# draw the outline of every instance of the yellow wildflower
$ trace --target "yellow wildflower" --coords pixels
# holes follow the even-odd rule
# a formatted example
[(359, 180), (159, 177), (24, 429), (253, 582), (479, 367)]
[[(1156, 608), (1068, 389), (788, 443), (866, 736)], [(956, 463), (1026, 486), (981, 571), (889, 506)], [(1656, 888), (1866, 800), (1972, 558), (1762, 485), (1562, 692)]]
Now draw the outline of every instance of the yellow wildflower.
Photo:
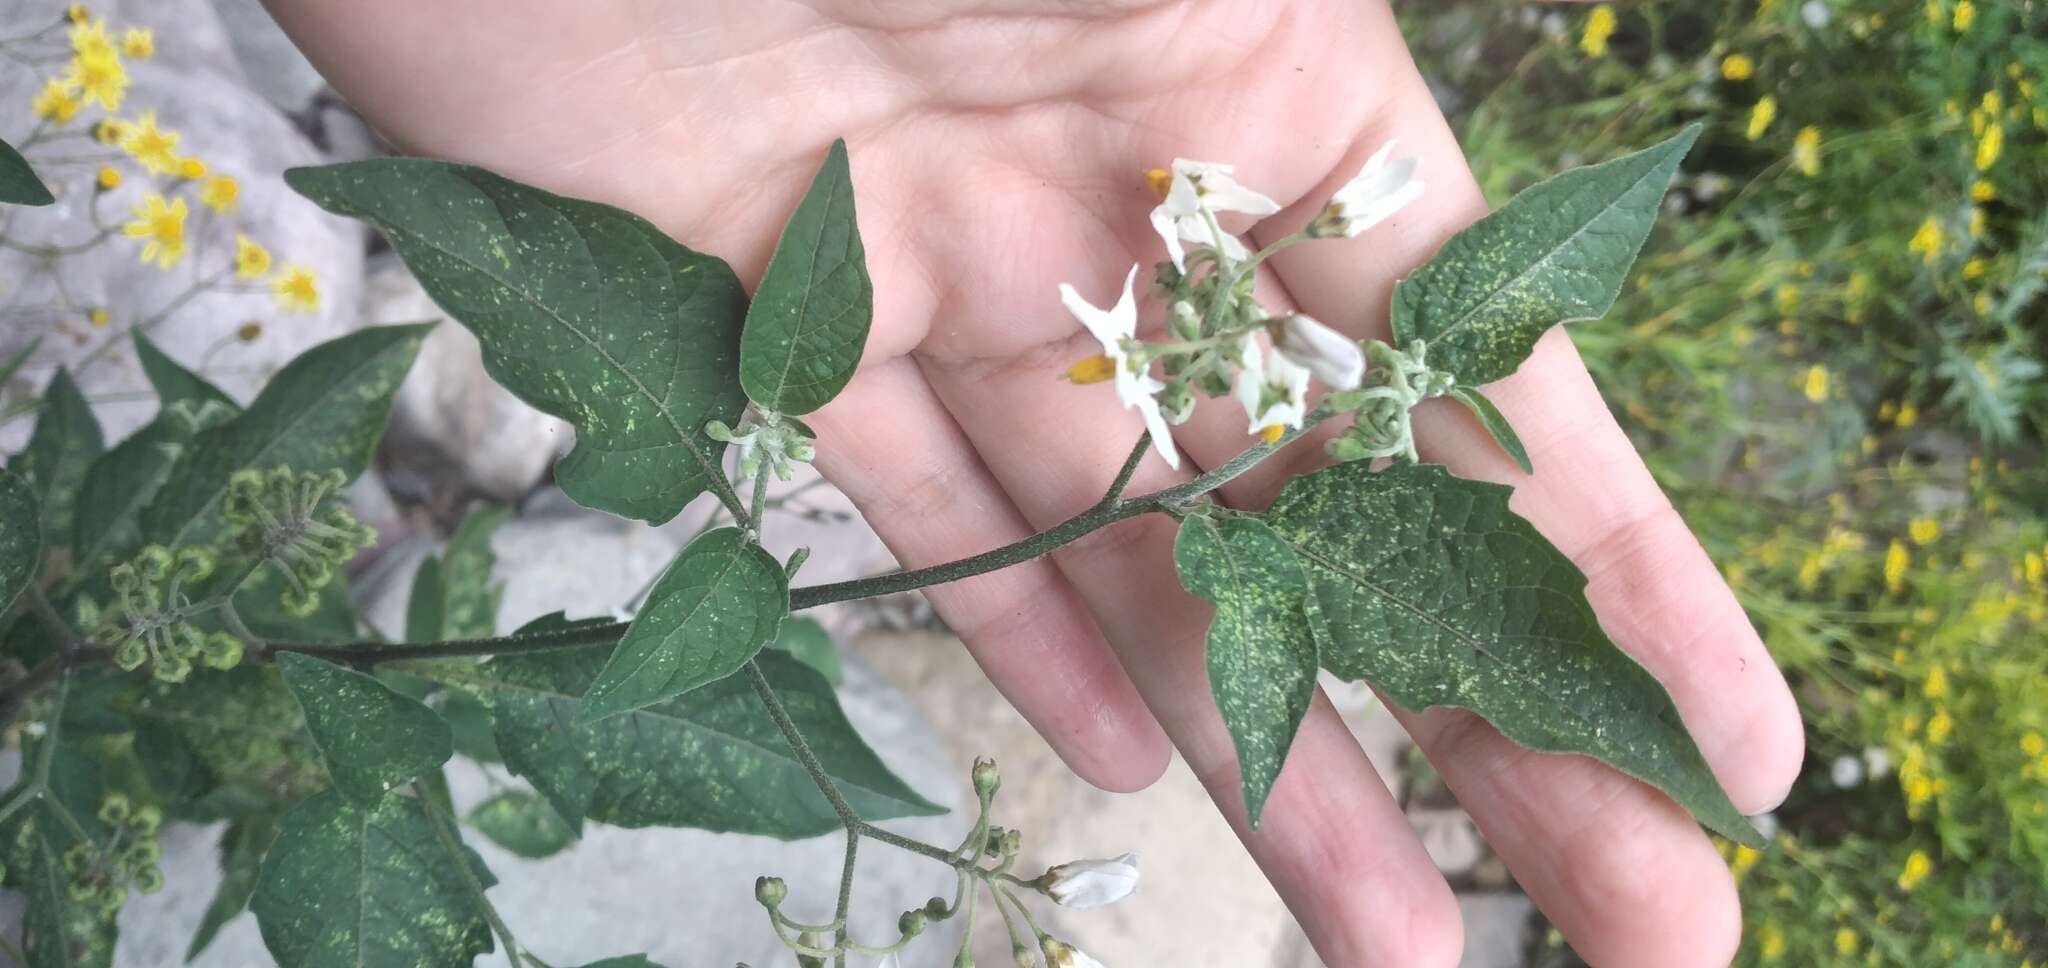
[(61, 125), (75, 117), (83, 105), (64, 85), (60, 79), (52, 78), (32, 100), (32, 110), (35, 116)]
[(1782, 959), (1786, 949), (1786, 939), (1782, 929), (1775, 920), (1765, 921), (1758, 931), (1759, 955), (1764, 962), (1774, 962)]
[(122, 181), (122, 175), (119, 170), (111, 166), (101, 166), (96, 175), (96, 184), (102, 190), (111, 190), (119, 187)]
[(1954, 720), (1945, 708), (1939, 708), (1930, 718), (1927, 725), (1927, 737), (1930, 744), (1941, 745), (1951, 733), (1954, 727)]
[(1931, 518), (1916, 518), (1909, 523), (1909, 534), (1915, 544), (1925, 546), (1938, 539), (1942, 531), (1939, 522)]
[(109, 325), (111, 318), (108, 310), (102, 307), (95, 307), (88, 312), (87, 317), (89, 324), (95, 327), (103, 328)]
[(1725, 56), (1720, 65), (1720, 70), (1723, 77), (1732, 81), (1745, 81), (1753, 76), (1754, 64), (1751, 58), (1743, 54), (1738, 53)]
[(1757, 101), (1752, 110), (1747, 127), (1747, 139), (1755, 142), (1765, 133), (1775, 119), (1777, 112), (1777, 103), (1775, 97), (1766, 95)]
[(2048, 575), (2048, 562), (2041, 554), (2030, 551), (2023, 556), (2023, 572), (2026, 581), (2032, 584), (2041, 584)]
[(124, 55), (136, 59), (147, 59), (153, 56), (154, 50), (153, 32), (150, 28), (128, 27), (124, 33), (121, 46), (121, 50)]
[(272, 259), (268, 250), (260, 244), (238, 232), (235, 237), (236, 245), (234, 264), (237, 277), (245, 280), (259, 278), (268, 273), (271, 266)]
[(1908, 248), (1910, 252), (1921, 255), (1925, 264), (1932, 265), (1938, 258), (1943, 244), (1943, 231), (1934, 217), (1929, 216), (1923, 222), (1909, 241)]
[(1982, 257), (1973, 257), (1965, 262), (1960, 272), (1965, 280), (1976, 280), (1981, 278), (1988, 272), (1988, 265)]
[(1814, 364), (1808, 371), (1805, 377), (1803, 389), (1806, 396), (1812, 402), (1822, 402), (1827, 398), (1830, 384), (1830, 373), (1824, 365)]
[(1958, 32), (1964, 32), (1970, 29), (1974, 21), (1976, 12), (1973, 0), (1959, 0), (1954, 10), (1952, 22), (1953, 28)]
[[(1929, 699), (1936, 700), (1946, 697), (1949, 691), (1949, 685), (1945, 669), (1937, 664), (1929, 672), (1922, 690), (1924, 696)], [(1932, 733), (1932, 721), (1930, 721), (1929, 732)], [(1937, 713), (1938, 717), (1946, 713)]]
[(1990, 294), (1985, 292), (1980, 292), (1972, 298), (1971, 305), (1974, 312), (1981, 317), (1989, 317), (1992, 310), (1992, 300)]
[(69, 32), (69, 38), (73, 51), (79, 58), (96, 57), (117, 57), (117, 50), (107, 34), (105, 19), (89, 21), (82, 19), (75, 21)]
[(179, 157), (174, 153), (180, 137), (176, 131), (159, 129), (154, 111), (145, 112), (132, 123), (123, 134), (121, 146), (149, 171), (156, 174), (170, 174), (179, 165)]
[(1774, 295), (1776, 307), (1780, 314), (1791, 315), (1797, 308), (1800, 301), (1800, 296), (1798, 288), (1791, 284), (1782, 284), (1776, 288)]
[(1983, 110), (1994, 115), (2003, 108), (2002, 98), (1996, 90), (1987, 90), (1980, 100), (1980, 105)]
[(2038, 732), (2034, 731), (2029, 731), (2021, 737), (2019, 744), (2021, 751), (2030, 757), (2037, 757), (2048, 752), (2048, 739)]
[(129, 80), (125, 70), (118, 58), (110, 52), (104, 55), (81, 55), (72, 61), (63, 82), (67, 90), (78, 92), (82, 103), (89, 104), (96, 102), (109, 111), (117, 110), (124, 99)]
[(1906, 571), (1910, 563), (1910, 556), (1904, 544), (1894, 538), (1889, 547), (1884, 562), (1883, 571), (1887, 590), (1896, 595), (1903, 590)]
[(198, 195), (201, 203), (217, 213), (224, 214), (234, 209), (239, 198), (239, 183), (234, 177), (226, 175), (218, 175), (205, 180)]
[(176, 171), (178, 177), (186, 179), (198, 179), (204, 177), (207, 173), (208, 169), (202, 158), (188, 157), (177, 158)]
[(1987, 170), (1995, 164), (2001, 154), (2004, 137), (2002, 125), (1994, 122), (1986, 126), (1979, 139), (1975, 156), (1975, 166), (1979, 171)]
[(317, 310), (319, 303), (317, 279), (310, 269), (300, 265), (288, 264), (281, 269), (272, 286), (275, 301), (288, 312), (312, 312)]
[(1739, 878), (1757, 865), (1762, 857), (1761, 852), (1746, 845), (1736, 845), (1730, 862), (1731, 872)]
[(1932, 873), (1932, 859), (1922, 850), (1916, 849), (1908, 857), (1897, 880), (1900, 890), (1911, 891)]
[(1794, 167), (1809, 178), (1815, 176), (1820, 172), (1821, 160), (1821, 136), (1818, 128), (1814, 126), (1806, 126), (1799, 131), (1795, 138), (1792, 158)]
[(134, 218), (124, 226), (124, 235), (147, 240), (141, 254), (142, 261), (146, 263), (154, 261), (163, 269), (169, 269), (184, 256), (186, 249), (184, 230), (187, 208), (184, 198), (178, 198), (167, 205), (164, 195), (152, 193), (145, 197), (143, 204), (134, 210)]
[(1916, 424), (1918, 414), (1917, 405), (1910, 400), (1900, 404), (1894, 420), (1895, 426), (1902, 429), (1910, 428)]
[(1987, 202), (1995, 200), (1998, 196), (1996, 185), (1988, 180), (1979, 179), (1973, 182), (1970, 191), (1972, 199), (1979, 202)]
[(1853, 955), (1858, 950), (1860, 942), (1858, 934), (1851, 928), (1845, 926), (1838, 929), (1835, 936), (1835, 947), (1838, 953), (1844, 955)]
[(1607, 51), (1608, 41), (1615, 31), (1617, 19), (1610, 5), (1603, 4), (1594, 8), (1588, 18), (1579, 46), (1588, 57), (1598, 58), (1604, 56)]

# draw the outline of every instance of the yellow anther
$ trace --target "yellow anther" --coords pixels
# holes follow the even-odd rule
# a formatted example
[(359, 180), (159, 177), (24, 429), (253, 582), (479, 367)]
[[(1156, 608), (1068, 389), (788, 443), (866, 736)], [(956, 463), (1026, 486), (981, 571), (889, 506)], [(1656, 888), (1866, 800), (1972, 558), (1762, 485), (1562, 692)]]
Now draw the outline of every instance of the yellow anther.
[(1258, 434), (1262, 441), (1267, 444), (1275, 443), (1285, 435), (1287, 428), (1282, 424), (1272, 424), (1261, 429)]
[(1172, 184), (1172, 175), (1170, 171), (1160, 168), (1154, 168), (1144, 171), (1144, 177), (1148, 188), (1155, 194), (1162, 198), (1168, 194)]
[(1068, 380), (1076, 384), (1088, 384), (1101, 382), (1112, 379), (1116, 372), (1116, 361), (1107, 356), (1098, 354), (1084, 359), (1074, 364), (1067, 370), (1065, 375)]

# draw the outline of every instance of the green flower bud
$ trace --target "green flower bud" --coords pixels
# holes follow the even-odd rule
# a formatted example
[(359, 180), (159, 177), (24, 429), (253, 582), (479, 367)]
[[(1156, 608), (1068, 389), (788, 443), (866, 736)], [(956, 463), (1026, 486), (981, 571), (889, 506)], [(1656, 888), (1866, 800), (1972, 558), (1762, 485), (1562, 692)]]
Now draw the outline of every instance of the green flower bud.
[(1014, 829), (1006, 830), (999, 845), (1001, 856), (1013, 856), (1021, 850), (1021, 831)]
[(227, 633), (217, 632), (207, 636), (202, 653), (202, 662), (211, 669), (224, 670), (233, 668), (240, 663), (244, 655), (244, 645), (241, 640)]
[(767, 908), (774, 909), (779, 907), (787, 897), (787, 887), (782, 878), (763, 876), (756, 879), (755, 892), (757, 901)]
[(80, 878), (70, 881), (67, 885), (67, 896), (73, 901), (81, 904), (90, 902), (100, 895), (99, 885), (92, 880)]
[(173, 568), (174, 560), (170, 551), (159, 545), (148, 545), (135, 558), (135, 570), (144, 579), (152, 582), (163, 581), (169, 577)]
[(922, 909), (929, 920), (944, 920), (951, 915), (950, 906), (945, 900), (939, 897), (931, 897)]
[(109, 579), (111, 586), (117, 593), (125, 595), (133, 593), (139, 587), (140, 579), (132, 563), (125, 562), (115, 565), (109, 572)]
[(160, 826), (162, 818), (162, 810), (153, 804), (144, 804), (134, 810), (128, 828), (138, 836), (149, 836), (154, 834)]
[(927, 925), (927, 919), (925, 913), (920, 910), (911, 910), (905, 912), (899, 917), (898, 928), (900, 936), (904, 938), (914, 937), (922, 933)]
[(177, 573), (182, 580), (196, 583), (204, 580), (212, 574), (217, 564), (217, 556), (211, 548), (202, 546), (191, 546), (178, 549), (177, 555)]
[(89, 845), (81, 843), (70, 847), (62, 854), (62, 863), (65, 870), (74, 880), (87, 880), (84, 876), (95, 861), (95, 853)]
[(973, 765), (971, 775), (973, 785), (978, 797), (985, 801), (992, 799), (996, 794), (1000, 786), (1000, 777), (995, 761), (985, 757), (976, 759)]
[(138, 840), (122, 853), (122, 864), (131, 869), (140, 869), (157, 863), (162, 857), (161, 843), (153, 837), (146, 837)]
[(91, 630), (100, 624), (101, 611), (97, 603), (88, 596), (80, 596), (75, 606), (76, 625), (80, 628)]
[(1013, 949), (1013, 962), (1020, 968), (1036, 968), (1038, 963), (1037, 954), (1033, 949), (1022, 945), (1015, 945)]
[(110, 916), (120, 910), (127, 898), (127, 888), (119, 884), (110, 884), (100, 892), (100, 906), (103, 913)]
[(153, 678), (168, 683), (177, 683), (186, 680), (192, 671), (192, 663), (189, 657), (181, 654), (168, 652), (159, 656), (152, 668)]
[(125, 795), (118, 793), (111, 793), (106, 795), (98, 809), (96, 816), (101, 823), (111, 826), (123, 825), (131, 815), (131, 804)]
[(149, 658), (146, 643), (141, 638), (124, 638), (115, 647), (113, 658), (115, 665), (123, 671), (132, 671), (140, 667)]
[(153, 894), (160, 890), (164, 883), (164, 876), (160, 868), (153, 866), (149, 866), (139, 871), (134, 878), (134, 883), (138, 891), (143, 894)]

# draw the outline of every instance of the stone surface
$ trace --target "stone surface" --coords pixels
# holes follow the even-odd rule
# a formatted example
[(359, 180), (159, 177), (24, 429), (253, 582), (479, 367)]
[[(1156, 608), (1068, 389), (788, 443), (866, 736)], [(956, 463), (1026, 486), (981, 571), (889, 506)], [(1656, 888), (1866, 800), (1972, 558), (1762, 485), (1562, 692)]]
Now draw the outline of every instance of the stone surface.
[(326, 87), (324, 79), (278, 26), (259, 0), (212, 0), (239, 64), (254, 88), (282, 111), (297, 112), (310, 107), (316, 95)]
[[(250, 90), (213, 8), (203, 0), (126, 0), (92, 5), (114, 28), (131, 24), (156, 28), (156, 57), (128, 63), (133, 80), (121, 117), (155, 109), (161, 124), (181, 132), (180, 150), (241, 181), (241, 201), (234, 214), (215, 218), (191, 198), (187, 234), (192, 252), (169, 273), (138, 262), (139, 243), (118, 234), (89, 251), (58, 259), (64, 289), (77, 308), (65, 308), (49, 275), (35, 271), (35, 258), (12, 249), (0, 253), (0, 358), (41, 336), (41, 348), (6, 390), (9, 401), (33, 397), (60, 364), (78, 369), (81, 386), (96, 401), (110, 442), (148, 421), (156, 410), (124, 330), (167, 309), (202, 275), (211, 275), (231, 258), (236, 230), (270, 247), (278, 262), (310, 265), (320, 278), (322, 305), (311, 315), (284, 315), (266, 291), (245, 285), (203, 292), (148, 329), (165, 351), (245, 402), (275, 370), (304, 349), (356, 328), (365, 236), (359, 224), (326, 214), (285, 187), (280, 175), (288, 167), (322, 162), (323, 156), (278, 109)], [(85, 138), (67, 138), (30, 148), (29, 158), (78, 157), (80, 162), (41, 165), (64, 196), (53, 207), (14, 210), (5, 226), (10, 239), (27, 244), (71, 244), (91, 236), (94, 211), (104, 224), (124, 223), (151, 185), (130, 159), (113, 162), (129, 176), (121, 188), (100, 195), (92, 190), (93, 171), (114, 152)], [(26, 104), (42, 77), (12, 61), (0, 62), (0, 104)], [(33, 423), (19, 418), (0, 426), (0, 451), (20, 448)], [(22, 23), (58, 17), (64, 4), (51, 0), (19, 4)], [(261, 320), (263, 333), (251, 343), (234, 339), (235, 330), (248, 320)], [(95, 329), (83, 317), (88, 307), (108, 308), (112, 325)], [(9, 113), (0, 136), (19, 140), (21, 114)], [(93, 108), (71, 124), (80, 128), (100, 114)]]

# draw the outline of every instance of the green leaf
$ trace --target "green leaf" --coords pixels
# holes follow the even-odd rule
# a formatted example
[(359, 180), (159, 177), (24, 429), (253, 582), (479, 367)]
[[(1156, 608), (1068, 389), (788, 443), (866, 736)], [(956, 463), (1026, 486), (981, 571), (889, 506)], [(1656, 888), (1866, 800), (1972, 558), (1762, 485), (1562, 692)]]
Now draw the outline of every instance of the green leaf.
[(61, 858), (71, 846), (86, 843), (102, 847), (111, 841), (111, 833), (95, 816), (106, 789), (98, 759), (80, 752), (75, 743), (63, 742), (61, 727), (38, 741), (23, 743), (22, 762), (33, 765), (47, 755), (49, 770), (46, 784), (38, 791), (26, 782), (16, 786), (7, 799), (11, 807), (15, 797), (34, 797), (11, 811), (12, 816), (0, 829), (0, 848), (27, 896), (20, 937), (28, 968), (105, 968), (111, 964), (117, 935), (114, 917), (100, 906), (97, 898), (81, 900), (70, 896), (70, 878)]
[(873, 316), (873, 293), (855, 215), (854, 195), (844, 139), (835, 141), (811, 185), (785, 227), (746, 316), (740, 356), (740, 377), (748, 397), (765, 410), (794, 415), (810, 413), (834, 398), (852, 378), (862, 355)]
[(34, 353), (39, 347), (42, 340), (41, 335), (33, 338), (13, 355), (0, 364), (0, 385), (4, 385)]
[(32, 487), (27, 481), (4, 469), (0, 469), (0, 614), (4, 614), (37, 574), (42, 558), (43, 544), (39, 505)]
[(236, 590), (233, 600), (236, 611), (250, 631), (262, 638), (300, 641), (343, 642), (358, 638), (358, 622), (350, 596), (348, 575), (338, 571), (329, 582), (317, 591), (315, 610), (307, 615), (294, 615), (284, 609), (280, 600), (285, 588), (283, 577), (273, 565), (266, 563), (252, 571)]
[(143, 543), (139, 519), (198, 433), (224, 423), (235, 412), (216, 403), (182, 401), (168, 405), (152, 422), (93, 461), (81, 482), (74, 525), (73, 552), (76, 574), (96, 579), (100, 569), (133, 556)]
[(495, 557), (489, 544), (491, 535), (508, 516), (503, 508), (486, 508), (467, 515), (444, 549), (444, 557), (429, 556), (421, 562), (407, 603), (406, 640), (416, 642), (493, 636), (502, 587), (490, 583)]
[(736, 377), (745, 292), (726, 263), (678, 245), (646, 220), (607, 205), (557, 196), (472, 167), (419, 159), (381, 159), (287, 171), (292, 188), (331, 211), (364, 219), (381, 229), (436, 303), (480, 338), (487, 372), (522, 400), (577, 427), (576, 448), (555, 466), (557, 484), (583, 505), (660, 524), (707, 487), (726, 487), (718, 459), (723, 447), (700, 432), (709, 420), (735, 421), (745, 403)]
[(1429, 364), (1469, 386), (1492, 382), (1511, 374), (1531, 351), (1537, 339), (1555, 323), (1599, 318), (1613, 305), (1628, 270), (1647, 237), (1678, 164), (1699, 134), (1697, 123), (1662, 143), (1608, 162), (1563, 172), (1520, 193), (1499, 209), (1451, 238), (1425, 266), (1396, 285), (1391, 323), (1399, 347), (1426, 339)]
[(223, 876), (186, 951), (185, 960), (190, 963), (208, 946), (222, 928), (246, 909), (258, 882), (263, 858), (276, 838), (278, 823), (278, 815), (265, 813), (238, 820), (226, 826), (221, 833), (220, 862)]
[(366, 803), (375, 803), (392, 789), (444, 764), (452, 754), (452, 739), (448, 725), (422, 703), (399, 694), (375, 678), (301, 653), (285, 652), (278, 655), (279, 670), (304, 711), (306, 727), (321, 754), (337, 790)]
[(735, 673), (771, 639), (789, 608), (787, 578), (780, 563), (735, 528), (722, 528), (702, 535), (685, 547), (651, 590), (643, 606), (587, 694), (575, 717), (578, 724), (586, 724), (674, 697)]
[(89, 467), (105, 450), (101, 429), (85, 398), (67, 371), (59, 369), (46, 387), (36, 425), (25, 450), (12, 461), (8, 468), (31, 483), (43, 511), (43, 533), (47, 544), (72, 540), (76, 496)]
[[(493, 712), (497, 741), (508, 768), (533, 784), (575, 831), (588, 819), (625, 827), (680, 826), (794, 839), (836, 830), (840, 821), (795, 758), (743, 674), (729, 677), (687, 694), (591, 724), (574, 724), (574, 714), (604, 660), (603, 649), (569, 649), (496, 658), (459, 683), (483, 696)], [(827, 770), (863, 817), (881, 819), (943, 812), (894, 776), (847, 722), (828, 683), (814, 671), (780, 652), (766, 651), (755, 659)]]
[(1216, 606), (1207, 636), (1207, 667), (1212, 692), (1235, 745), (1249, 822), (1256, 829), (1264, 804), (1315, 692), (1318, 644), (1309, 613), (1309, 581), (1287, 544), (1264, 523), (1252, 517), (1230, 517), (1220, 522), (1198, 515), (1185, 518), (1176, 537), (1174, 556), (1183, 586)]
[(835, 688), (842, 684), (843, 672), (839, 655), (833, 640), (817, 620), (801, 616), (791, 616), (783, 622), (771, 647), (788, 653), (821, 674)]
[(431, 324), (367, 328), (311, 348), (281, 369), (241, 414), (225, 424), (197, 435), (189, 448), (190, 458), (179, 463), (144, 513), (142, 523), (145, 540), (172, 547), (209, 538), (218, 528), (218, 505), (231, 475), (238, 469), (286, 466), (305, 473), (339, 469), (352, 479), (364, 469), (384, 428), (395, 390), (407, 372)]
[(146, 377), (165, 407), (182, 402), (197, 406), (210, 401), (227, 408), (230, 413), (239, 413), (240, 409), (233, 399), (213, 384), (189, 370), (170, 357), (138, 329), (133, 334), (137, 356)]
[(327, 781), (316, 749), (305, 729), (302, 709), (274, 666), (249, 662), (227, 671), (196, 670), (185, 683), (168, 684), (152, 681), (127, 714), (137, 722), (137, 730), (165, 730), (180, 736), (223, 784), (236, 789), (243, 798), (258, 802), (283, 802), (302, 798), (323, 789)]
[(1588, 754), (1667, 793), (1717, 833), (1759, 847), (1763, 841), (1721, 790), (1661, 683), (1606, 637), (1584, 595), (1585, 578), (1567, 558), (1507, 507), (1510, 487), (1455, 478), (1440, 466), (1401, 464), (1375, 474), (1363, 463), (1349, 463), (1294, 479), (1267, 512), (1266, 520), (1293, 548), (1308, 572), (1327, 625), (1322, 665), (1341, 678), (1369, 680), (1399, 704), (1414, 709), (1451, 705), (1473, 710), (1515, 742), (1538, 751)]
[(54, 203), (54, 197), (23, 156), (11, 145), (0, 139), (0, 202), (30, 206), (42, 206)]
[(1533, 474), (1533, 467), (1525, 448), (1510, 423), (1492, 402), (1475, 386), (1458, 386), (1451, 391), (1451, 395), (1470, 409), (1502, 449), (1513, 459), (1524, 474)]
[[(416, 968), (420, 966), (467, 965), (494, 947), (481, 906), (451, 862), (419, 800), (393, 795), (367, 805), (333, 791), (302, 802), (285, 815), (250, 902), (267, 948), (282, 968)], [(495, 882), (480, 860), (465, 848), (465, 858), (485, 886)]]
[(519, 856), (532, 859), (548, 857), (568, 847), (575, 839), (575, 834), (548, 803), (539, 796), (521, 791), (506, 791), (492, 797), (477, 806), (466, 816), (465, 821), (500, 846)]

